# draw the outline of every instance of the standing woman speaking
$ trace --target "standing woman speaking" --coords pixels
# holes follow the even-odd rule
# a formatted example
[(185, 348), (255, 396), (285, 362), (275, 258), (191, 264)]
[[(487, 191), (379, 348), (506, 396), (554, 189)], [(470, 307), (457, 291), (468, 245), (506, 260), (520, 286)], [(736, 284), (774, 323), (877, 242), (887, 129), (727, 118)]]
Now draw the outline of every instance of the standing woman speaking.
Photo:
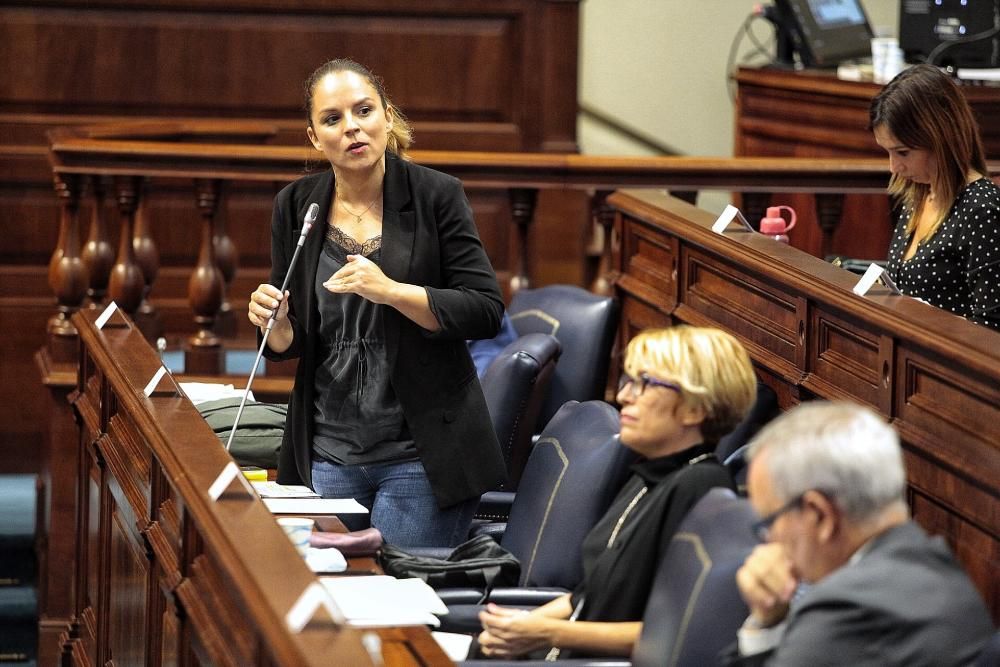
[[(452, 546), (465, 540), (480, 494), (504, 480), (505, 468), (466, 340), (494, 337), (500, 327), (504, 306), (496, 277), (478, 236), (468, 200), (458, 179), (407, 162), (402, 155), (410, 141), (410, 128), (374, 73), (351, 60), (333, 60), (318, 68), (306, 82), (307, 137), (332, 168), (300, 179), (281, 190), (275, 199), (272, 224), (270, 284), (262, 284), (250, 295), (249, 320), (262, 331), (273, 311), (277, 316), (264, 355), (273, 360), (299, 358), (279, 460), (278, 483), (304, 483), (327, 498), (353, 497), (371, 510), (371, 522), (388, 542), (403, 546)], [(277, 287), (284, 279), (309, 205), (319, 204), (318, 232), (307, 237), (284, 296)]]
[(981, 324), (1000, 330), (1000, 188), (990, 180), (977, 124), (965, 97), (950, 77), (932, 65), (917, 65), (898, 74), (871, 102), (869, 127), (879, 145), (889, 153), (892, 176), (888, 192), (901, 200), (901, 211), (889, 249), (888, 272), (902, 292)]

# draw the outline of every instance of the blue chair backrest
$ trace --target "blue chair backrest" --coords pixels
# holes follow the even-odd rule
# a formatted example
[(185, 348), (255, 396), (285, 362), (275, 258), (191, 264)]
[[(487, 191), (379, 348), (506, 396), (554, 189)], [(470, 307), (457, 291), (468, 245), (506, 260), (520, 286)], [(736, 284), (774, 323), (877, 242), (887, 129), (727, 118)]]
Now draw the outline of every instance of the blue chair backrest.
[(522, 566), (520, 585), (572, 588), (582, 579), (581, 546), (583, 539), (605, 512), (626, 479), (634, 454), (618, 442), (619, 418), (616, 409), (601, 400), (582, 403), (570, 402), (564, 405), (539, 437), (526, 465), (501, 544), (519, 558)]
[(748, 501), (727, 489), (717, 488), (711, 490), (692, 508), (679, 527), (661, 561), (644, 615), (642, 632), (632, 657), (634, 667), (671, 666), (688, 667), (717, 664), (717, 654), (736, 640), (736, 632), (747, 616), (748, 610), (738, 591), (734, 575), (757, 542), (750, 528), (757, 518)]
[(603, 399), (611, 350), (617, 328), (617, 309), (613, 298), (593, 294), (579, 287), (568, 285), (552, 285), (536, 289), (522, 290), (513, 295), (508, 311), (514, 326), (520, 335), (531, 333), (547, 333), (558, 338), (562, 346), (562, 357), (535, 428), (540, 432), (565, 402), (571, 400), (582, 401)]
[(548, 392), (548, 388), (560, 354), (561, 347), (558, 339), (546, 334), (529, 334), (518, 338), (503, 349), (492, 361), (481, 379), (485, 399), (507, 468), (509, 483), (496, 490), (515, 490), (530, 452), (534, 426)]

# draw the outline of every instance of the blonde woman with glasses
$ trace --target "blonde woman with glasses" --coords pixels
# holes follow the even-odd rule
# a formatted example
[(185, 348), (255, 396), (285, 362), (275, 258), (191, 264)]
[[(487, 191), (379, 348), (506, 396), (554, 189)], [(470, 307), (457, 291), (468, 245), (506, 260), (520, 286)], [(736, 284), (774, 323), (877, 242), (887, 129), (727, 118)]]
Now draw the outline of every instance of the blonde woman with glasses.
[(621, 407), (620, 443), (640, 455), (630, 477), (606, 513), (585, 539), (582, 550), (584, 578), (576, 590), (530, 612), (491, 605), (479, 615), (484, 628), (478, 638), (479, 650), (484, 656), (505, 658), (537, 653), (555, 656), (629, 656), (641, 632), (641, 620), (657, 566), (681, 521), (698, 500), (713, 487), (733, 488), (733, 479), (713, 454), (717, 441), (734, 427), (749, 410), (755, 398), (756, 380), (747, 352), (735, 338), (721, 330), (682, 326), (643, 332), (628, 343), (623, 378), (617, 397)]

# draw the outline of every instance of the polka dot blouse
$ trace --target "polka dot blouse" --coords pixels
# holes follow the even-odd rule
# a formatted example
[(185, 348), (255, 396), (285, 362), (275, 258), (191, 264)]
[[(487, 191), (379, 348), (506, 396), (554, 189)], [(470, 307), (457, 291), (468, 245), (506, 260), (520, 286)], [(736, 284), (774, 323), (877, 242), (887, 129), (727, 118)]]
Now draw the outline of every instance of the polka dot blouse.
[(903, 208), (888, 251), (888, 273), (903, 293), (915, 297), (981, 324), (1000, 329), (1000, 188), (989, 179), (982, 178), (966, 186), (958, 195), (948, 215), (933, 236), (923, 241), (909, 260), (903, 258), (911, 238), (905, 230), (913, 210)]

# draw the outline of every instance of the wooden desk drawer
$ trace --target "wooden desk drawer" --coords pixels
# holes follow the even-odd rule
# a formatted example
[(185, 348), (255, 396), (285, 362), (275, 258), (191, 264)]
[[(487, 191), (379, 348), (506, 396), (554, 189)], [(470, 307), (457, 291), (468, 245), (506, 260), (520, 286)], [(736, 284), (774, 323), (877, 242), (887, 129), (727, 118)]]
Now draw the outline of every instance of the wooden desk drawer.
[(671, 310), (677, 302), (677, 275), (679, 240), (674, 236), (665, 234), (660, 230), (649, 227), (646, 223), (630, 218), (625, 218), (622, 225), (620, 248), (623, 273), (636, 283), (633, 287), (637, 291), (646, 292), (642, 287), (647, 287), (658, 306)]
[(807, 353), (807, 369), (809, 373), (804, 383), (807, 388), (823, 398), (853, 400), (867, 404), (884, 414), (890, 414), (892, 365), (892, 338), (872, 330), (871, 326), (815, 306), (810, 313), (810, 326), (812, 334), (809, 338), (809, 349)]
[(681, 305), (677, 309), (677, 317), (693, 324), (720, 327), (736, 335), (748, 348), (757, 361), (780, 370), (787, 378), (797, 381), (804, 372), (804, 337), (806, 300), (741, 270), (735, 266), (691, 248), (684, 247), (681, 252), (681, 269), (679, 277)]

